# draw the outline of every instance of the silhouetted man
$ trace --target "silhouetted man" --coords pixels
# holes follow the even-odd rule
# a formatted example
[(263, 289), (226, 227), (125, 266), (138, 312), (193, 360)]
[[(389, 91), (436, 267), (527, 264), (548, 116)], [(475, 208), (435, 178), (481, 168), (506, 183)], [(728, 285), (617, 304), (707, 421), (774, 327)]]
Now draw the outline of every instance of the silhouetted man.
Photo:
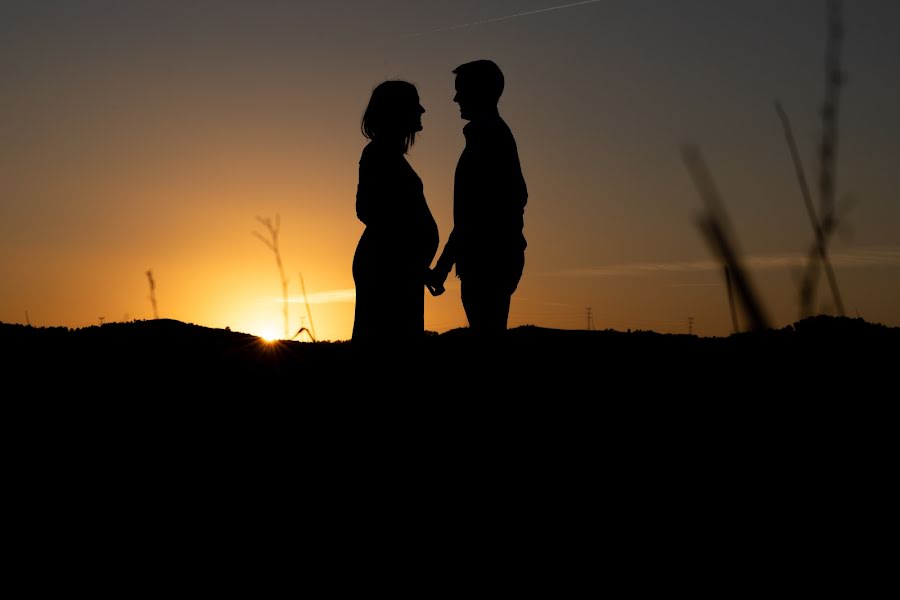
[(462, 129), (467, 141), (456, 168), (454, 187), (454, 228), (432, 273), (431, 286), (436, 294), (443, 293), (443, 285), (454, 263), (461, 282), (461, 297), (471, 331), (480, 334), (494, 334), (506, 331), (511, 297), (518, 285), (523, 271), (526, 242), (523, 231), (527, 189), (522, 173), (514, 136), (498, 112), (498, 102), (504, 87), (504, 77), (497, 65), (490, 60), (479, 60), (461, 65), (452, 72), (456, 74), (454, 101), (459, 104), (461, 118), (470, 122)]

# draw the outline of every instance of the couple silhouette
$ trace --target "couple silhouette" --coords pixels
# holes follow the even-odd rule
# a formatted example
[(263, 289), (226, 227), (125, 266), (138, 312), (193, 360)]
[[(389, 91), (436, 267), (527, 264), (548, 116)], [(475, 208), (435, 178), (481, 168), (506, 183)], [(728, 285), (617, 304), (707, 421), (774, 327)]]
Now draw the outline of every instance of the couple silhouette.
[(444, 293), (444, 284), (454, 264), (461, 289), (461, 298), (471, 333), (491, 338), (506, 331), (511, 298), (522, 276), (526, 243), (523, 232), (527, 193), (514, 136), (498, 112), (498, 103), (504, 88), (504, 77), (498, 66), (488, 59), (462, 64), (454, 70), (456, 97), (462, 119), (469, 122), (463, 128), (466, 143), (455, 170), (453, 202), (453, 229), (434, 269), (430, 268), (439, 246), (439, 231), (426, 200), (421, 179), (405, 158), (422, 126), (421, 117), (425, 112), (413, 83), (393, 79), (379, 84), (373, 91), (360, 125), (368, 143), (361, 154), (356, 202), (357, 217), (366, 225), (353, 259), (356, 302), (352, 341), (354, 346), (367, 347), (389, 343), (414, 343), (424, 336), (424, 286), (436, 297)]

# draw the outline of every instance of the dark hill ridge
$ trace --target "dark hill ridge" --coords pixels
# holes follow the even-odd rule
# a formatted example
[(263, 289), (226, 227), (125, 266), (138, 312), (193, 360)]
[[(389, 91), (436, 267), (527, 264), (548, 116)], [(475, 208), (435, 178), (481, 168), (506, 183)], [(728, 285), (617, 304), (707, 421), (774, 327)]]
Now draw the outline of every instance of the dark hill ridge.
[(527, 326), (511, 329), (503, 340), (489, 344), (472, 338), (464, 328), (426, 337), (421, 348), (393, 348), (388, 339), (375, 356), (359, 356), (348, 342), (265, 342), (252, 335), (164, 319), (70, 329), (63, 327), (37, 327), (0, 323), (0, 338), (6, 382), (30, 376), (43, 385), (84, 382), (138, 385), (149, 389), (174, 382), (180, 386), (237, 390), (242, 383), (287, 386), (296, 391), (318, 386), (334, 388), (380, 386), (401, 392), (404, 384), (451, 390), (475, 381), (484, 391), (501, 393), (574, 392), (630, 395), (662, 390), (674, 395), (721, 388), (721, 394), (763, 388), (801, 393), (810, 387), (852, 386), (861, 391), (895, 371), (900, 361), (900, 328), (868, 323), (860, 319), (817, 316), (777, 330), (713, 338), (639, 331), (633, 332), (564, 330)]

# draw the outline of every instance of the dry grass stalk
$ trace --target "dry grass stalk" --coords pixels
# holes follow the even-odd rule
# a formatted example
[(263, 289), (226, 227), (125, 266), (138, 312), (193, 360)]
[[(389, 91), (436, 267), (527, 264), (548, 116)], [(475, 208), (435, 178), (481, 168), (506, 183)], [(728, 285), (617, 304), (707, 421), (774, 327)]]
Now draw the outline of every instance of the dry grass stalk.
[(845, 78), (840, 66), (840, 53), (844, 33), (840, 0), (829, 0), (827, 4), (828, 34), (826, 46), (826, 75), (825, 98), (822, 110), (822, 137), (819, 152), (820, 169), (818, 186), (819, 194), (819, 214), (814, 226), (816, 237), (810, 250), (807, 268), (801, 283), (800, 295), (801, 317), (810, 316), (815, 310), (815, 297), (820, 272), (819, 263), (823, 264), (831, 288), (836, 310), (841, 317), (846, 314), (835, 276), (827, 257), (827, 245), (839, 222), (835, 206), (835, 188), (838, 139), (837, 121), (839, 105), (839, 94)]
[(307, 332), (315, 343), (316, 339), (315, 330), (311, 313), (311, 309), (306, 292), (303, 277), (301, 272), (299, 275), (301, 287), (302, 292), (304, 297), (304, 301), (306, 305), (307, 314), (309, 319), (310, 325), (310, 330), (307, 330)]
[(151, 302), (153, 310), (153, 316), (154, 320), (158, 320), (159, 317), (158, 314), (157, 302), (155, 292), (155, 281), (153, 277), (152, 270), (147, 270), (146, 273), (149, 283), (150, 290), (150, 294), (149, 298)]
[[(733, 306), (731, 295), (732, 288), (740, 303), (747, 321), (751, 330), (764, 330), (769, 328), (769, 320), (749, 277), (742, 264), (735, 236), (714, 182), (698, 149), (689, 145), (683, 151), (683, 158), (705, 205), (705, 211), (697, 218), (697, 226), (713, 253), (720, 261), (725, 269), (727, 286), (729, 291), (729, 303)], [(737, 329), (737, 320), (733, 313), (733, 323)]]
[(274, 222), (269, 218), (264, 218), (257, 216), (256, 219), (267, 229), (269, 236), (268, 238), (253, 230), (253, 234), (261, 241), (274, 253), (282, 286), (283, 298), (284, 339), (289, 339), (288, 282), (285, 274), (279, 248), (280, 215), (276, 214)]

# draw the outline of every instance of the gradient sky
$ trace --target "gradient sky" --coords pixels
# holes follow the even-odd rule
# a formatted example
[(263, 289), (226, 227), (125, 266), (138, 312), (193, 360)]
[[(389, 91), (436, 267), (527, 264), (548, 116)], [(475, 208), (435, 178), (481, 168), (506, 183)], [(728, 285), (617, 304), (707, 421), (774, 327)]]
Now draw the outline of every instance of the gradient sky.
[[(530, 195), (525, 217), (526, 269), (511, 306), (510, 327), (525, 324), (571, 329), (585, 328), (587, 306), (597, 328), (687, 332), (689, 316), (698, 335), (726, 335), (731, 331), (727, 297), (718, 268), (693, 223), (701, 201), (681, 158), (682, 144), (697, 143), (718, 184), (757, 288), (776, 327), (798, 320), (797, 279), (812, 235), (773, 101), (779, 99), (790, 116), (809, 178), (814, 181), (824, 85), (825, 0), (609, 0), (581, 3), (549, 0), (403, 1), (0, 0), (0, 321), (70, 327), (153, 317), (145, 271), (153, 269), (160, 317), (258, 334), (283, 332), (281, 286), (273, 255), (251, 232), (264, 231), (255, 218), (281, 216), (281, 252), (289, 278), (291, 330), (309, 324), (299, 284), (302, 273), (319, 339), (348, 340), (353, 316), (352, 256), (364, 226), (355, 217), (361, 115), (373, 87), (385, 79), (403, 78), (417, 85), (426, 113), (409, 161), (421, 177), (444, 244), (452, 226), (452, 180), (463, 142), (451, 71), (462, 62), (489, 57), (501, 66), (508, 82), (499, 108), (516, 136)], [(849, 315), (900, 327), (900, 1), (856, 0), (846, 3), (843, 61), (848, 78), (840, 99), (837, 195), (856, 201), (831, 245), (836, 273)], [(425, 328), (441, 332), (467, 324), (453, 277), (444, 296), (426, 299)], [(827, 286), (819, 286), (820, 309), (831, 310)]]

